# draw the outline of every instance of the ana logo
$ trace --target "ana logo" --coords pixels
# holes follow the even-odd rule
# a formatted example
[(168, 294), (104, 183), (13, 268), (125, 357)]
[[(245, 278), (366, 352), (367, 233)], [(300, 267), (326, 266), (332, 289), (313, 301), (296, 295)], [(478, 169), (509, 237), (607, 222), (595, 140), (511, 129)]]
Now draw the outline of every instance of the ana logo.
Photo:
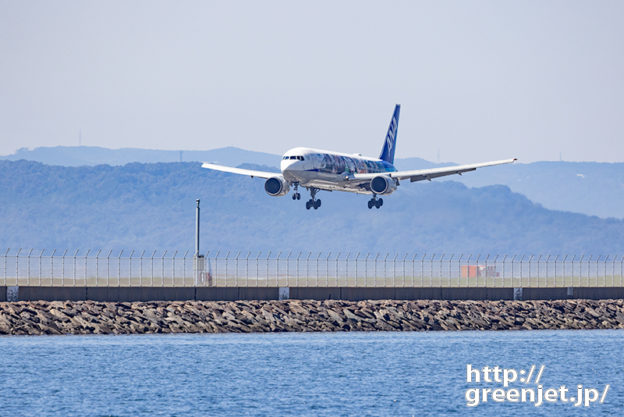
[(393, 116), (390, 126), (386, 140), (386, 143), (388, 151), (389, 152), (392, 150), (396, 132), (396, 120)]

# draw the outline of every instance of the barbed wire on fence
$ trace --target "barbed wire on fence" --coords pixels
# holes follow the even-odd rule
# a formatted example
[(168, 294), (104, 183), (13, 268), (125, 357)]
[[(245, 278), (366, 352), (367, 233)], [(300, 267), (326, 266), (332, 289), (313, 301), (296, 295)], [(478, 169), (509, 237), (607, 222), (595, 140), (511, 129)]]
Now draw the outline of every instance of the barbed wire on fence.
[(526, 255), (419, 253), (400, 253), (282, 251), (208, 251), (197, 259), (190, 250), (91, 250), (21, 249), (5, 249), (0, 256), (0, 285), (126, 286), (326, 286), (415, 287), (516, 287), (535, 286), (558, 287), (601, 286), (623, 286), (624, 255)]

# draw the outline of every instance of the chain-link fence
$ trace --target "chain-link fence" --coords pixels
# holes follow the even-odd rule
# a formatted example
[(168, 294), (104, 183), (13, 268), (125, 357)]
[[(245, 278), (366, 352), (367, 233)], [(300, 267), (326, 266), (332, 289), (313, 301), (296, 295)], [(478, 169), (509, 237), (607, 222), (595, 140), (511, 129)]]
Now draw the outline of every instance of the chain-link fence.
[(331, 252), (323, 253), (301, 252), (265, 252), (213, 251), (197, 258), (189, 251), (144, 251), (60, 250), (7, 249), (0, 254), (0, 285), (55, 286), (186, 286), (315, 287), (624, 287), (624, 255), (512, 255), (420, 254)]

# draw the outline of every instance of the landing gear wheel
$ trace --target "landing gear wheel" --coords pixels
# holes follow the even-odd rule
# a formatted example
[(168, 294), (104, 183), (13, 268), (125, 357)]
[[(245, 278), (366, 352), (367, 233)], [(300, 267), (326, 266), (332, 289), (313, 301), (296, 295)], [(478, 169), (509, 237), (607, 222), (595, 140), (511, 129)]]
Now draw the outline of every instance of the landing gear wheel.
[(368, 203), (368, 208), (371, 209), (372, 209), (373, 205), (373, 200), (369, 200)]
[(378, 209), (380, 208), (382, 204), (381, 205), (380, 200), (379, 202), (378, 200), (374, 202), (374, 206)]
[(300, 193), (296, 193), (297, 198), (295, 199), (300, 200), (301, 196), (301, 194)]
[(378, 200), (379, 207), (383, 206), (383, 200), (384, 199), (380, 198)]
[(292, 199), (295, 200), (297, 199), (297, 197), (296, 193), (292, 195)]
[[(321, 200), (319, 199), (315, 199), (315, 197), (319, 189), (310, 187), (312, 188), (308, 188), (310, 192), (311, 196), (310, 201), (309, 199), (306, 203), (306, 209), (314, 208), (315, 210), (319, 208), (321, 205)], [(300, 199), (300, 195), (301, 194), (297, 193), (297, 199)]]

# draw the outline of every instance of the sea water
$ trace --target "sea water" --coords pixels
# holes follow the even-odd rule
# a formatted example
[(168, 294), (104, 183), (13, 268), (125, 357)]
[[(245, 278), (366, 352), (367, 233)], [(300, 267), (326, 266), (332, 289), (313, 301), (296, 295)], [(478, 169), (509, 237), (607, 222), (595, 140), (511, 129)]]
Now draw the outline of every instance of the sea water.
[[(624, 411), (624, 331), (597, 330), (593, 331), (506, 331), (330, 333), (154, 335), (102, 336), (0, 336), (0, 416), (111, 416), (160, 415), (167, 416), (312, 415), (431, 416), (446, 415), (523, 416), (546, 415), (622, 415)], [(492, 400), (469, 406), (466, 390), (473, 388), (501, 388), (499, 382), (467, 382), (467, 364), (476, 370), (487, 366), (527, 373), (534, 364), (532, 382), (524, 384), (517, 381), (507, 386), (538, 388), (534, 383), (538, 370), (543, 369), (539, 382), (544, 388), (566, 386), (574, 395), (579, 384), (594, 389), (602, 396), (608, 383), (603, 402), (596, 400), (588, 406), (563, 403), (496, 402)]]

